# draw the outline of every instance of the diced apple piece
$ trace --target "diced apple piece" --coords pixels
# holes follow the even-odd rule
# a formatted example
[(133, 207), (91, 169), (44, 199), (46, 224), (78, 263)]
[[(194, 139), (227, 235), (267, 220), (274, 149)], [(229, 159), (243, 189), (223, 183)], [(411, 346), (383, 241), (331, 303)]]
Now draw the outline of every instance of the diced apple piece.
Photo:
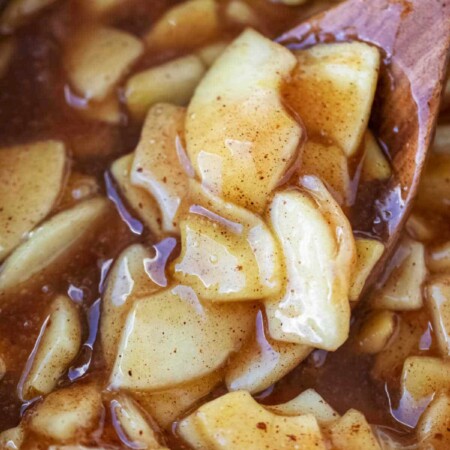
[(356, 343), (360, 351), (364, 353), (373, 354), (381, 352), (386, 346), (396, 331), (397, 321), (395, 313), (383, 310), (385, 311), (375, 311), (365, 319), (356, 337)]
[(23, 426), (19, 425), (19, 426), (12, 428), (6, 430), (0, 433), (0, 448), (7, 450), (17, 450), (21, 449), (25, 436), (25, 432)]
[(120, 394), (111, 401), (111, 410), (114, 422), (120, 427), (121, 434), (123, 434), (127, 437), (127, 441), (131, 443), (133, 448), (157, 450), (164, 448), (160, 443), (156, 433), (149, 424), (149, 420), (145, 416), (145, 414), (131, 398), (125, 394)]
[(341, 148), (348, 157), (352, 156), (358, 149), (367, 127), (377, 83), (380, 60), (380, 55), (376, 48), (361, 42), (348, 42), (350, 43), (318, 44), (308, 49), (295, 52), (298, 62), (286, 93), (286, 100), (289, 105), (301, 118), (305, 125), (309, 137), (321, 136)]
[(311, 353), (311, 348), (305, 345), (288, 343), (275, 341), (266, 335), (261, 313), (258, 312), (256, 326), (256, 335), (252, 336), (250, 340), (246, 342), (239, 352), (231, 359), (227, 366), (226, 371), (225, 380), (229, 391), (244, 390), (248, 391), (253, 394), (260, 392), (277, 382), (304, 360)]
[(411, 356), (406, 359), (404, 363), (401, 381), (403, 395), (407, 395), (415, 401), (425, 400), (440, 391), (450, 391), (450, 362), (436, 357), (418, 356)]
[(226, 7), (225, 13), (228, 20), (242, 26), (258, 26), (258, 18), (254, 10), (248, 4), (243, 1), (239, 0), (231, 0)]
[(427, 267), (433, 272), (446, 272), (450, 271), (450, 241), (447, 241), (442, 244), (436, 245), (431, 247), (428, 252)]
[(423, 305), (423, 299), (422, 288), (426, 278), (427, 272), (425, 261), (425, 249), (423, 244), (408, 238), (403, 238), (399, 247), (388, 265), (387, 276), (382, 282), (382, 286), (380, 290), (375, 292), (371, 300), (374, 308), (383, 309), (390, 309), (399, 311), (420, 309)]
[(450, 274), (444, 274), (433, 278), (427, 283), (426, 290), (426, 298), (432, 321), (434, 334), (437, 340), (439, 349), (443, 357), (447, 357), (450, 356)]
[(10, 0), (5, 6), (0, 18), (0, 30), (6, 33), (10, 33), (27, 22), (29, 18), (36, 14), (41, 10), (56, 2), (56, 0)]
[(122, 117), (119, 100), (116, 95), (117, 94), (113, 93), (103, 100), (99, 102), (91, 102), (87, 105), (88, 106), (78, 110), (81, 115), (88, 119), (97, 121), (109, 124), (114, 125), (120, 124)]
[(206, 70), (204, 65), (199, 57), (195, 55), (188, 55), (138, 73), (132, 76), (127, 82), (125, 89), (125, 100), (128, 108), (135, 118), (144, 119), (147, 112), (151, 106), (161, 102), (166, 102), (182, 106), (188, 104), (198, 84), (202, 78)]
[(297, 416), (311, 414), (315, 417), (320, 425), (327, 425), (337, 420), (341, 416), (313, 389), (307, 389), (293, 399), (285, 403), (267, 407), (272, 411), (277, 414), (288, 416)]
[(295, 58), (290, 51), (269, 40), (252, 30), (245, 30), (219, 57), (198, 86), (189, 106), (186, 122), (187, 153), (202, 183), (213, 192), (226, 200), (257, 212), (262, 212), (267, 204), (268, 196), (297, 157), (297, 148), (301, 134), (301, 128), (283, 107), (280, 96), (280, 87), (284, 78), (288, 76), (295, 65)]
[(177, 214), (182, 200), (187, 193), (188, 187), (188, 177), (180, 159), (180, 152), (182, 152), (181, 143), (184, 133), (185, 109), (167, 104), (158, 104), (151, 108), (147, 115), (143, 128), (140, 141), (136, 150), (131, 172), (131, 181), (134, 185), (142, 187), (151, 194), (158, 204), (162, 215), (162, 230), (168, 233), (178, 233)]
[(357, 301), (371, 272), (381, 257), (384, 251), (384, 245), (380, 242), (373, 239), (357, 238), (355, 240), (357, 257), (356, 264), (352, 277), (350, 292), (350, 301)]
[(214, 0), (190, 0), (173, 7), (155, 24), (145, 37), (145, 40), (150, 48), (193, 48), (212, 40), (218, 34), (220, 27), (217, 6)]
[(132, 184), (130, 176), (134, 159), (134, 152), (120, 158), (113, 163), (111, 167), (111, 172), (120, 189), (121, 192), (127, 201), (129, 205), (133, 210), (157, 238), (163, 234), (161, 213), (155, 199), (144, 188)]
[[(229, 301), (255, 300), (267, 297), (278, 292), (280, 288), (280, 277), (277, 276), (279, 268), (272, 264), (278, 256), (275, 243), (268, 228), (261, 222), (246, 233), (243, 225), (238, 222), (230, 222), (226, 219), (219, 218), (206, 210), (199, 210), (199, 214), (190, 213), (181, 221), (182, 249), (182, 255), (173, 263), (174, 271), (173, 276), (177, 281), (192, 286), (203, 299), (218, 301)], [(268, 267), (261, 264), (268, 264), (272, 267)], [(259, 256), (258, 251), (263, 252)]]
[(422, 313), (414, 313), (416, 317), (412, 316), (409, 312), (406, 318), (398, 317), (398, 323), (396, 333), (388, 343), (384, 350), (377, 354), (372, 371), (372, 375), (378, 380), (390, 383), (396, 383), (402, 369), (403, 361), (409, 356), (418, 352), (421, 338), (428, 326), (428, 318)]
[(163, 391), (151, 393), (141, 391), (134, 394), (138, 401), (146, 411), (148, 411), (158, 424), (165, 429), (170, 429), (174, 421), (178, 419), (196, 403), (207, 395), (222, 382), (222, 374), (218, 371), (184, 385)]
[(448, 175), (450, 172), (450, 154), (440, 153), (431, 153), (424, 171), (421, 177), (421, 181), (416, 202), (416, 204), (420, 209), (436, 212), (447, 217), (449, 216), (450, 192), (450, 185)]
[(21, 388), (21, 395), (23, 400), (30, 400), (42, 394), (48, 394), (56, 387), (58, 380), (78, 353), (81, 345), (82, 329), (78, 311), (74, 303), (67, 296), (59, 296), (52, 302), (47, 320), (45, 321), (39, 338), (33, 351), (23, 375), (23, 384)]
[(76, 385), (66, 388), (58, 390), (48, 395), (36, 408), (32, 413), (28, 424), (31, 430), (36, 433), (45, 437), (59, 441), (65, 441), (79, 437), (81, 433), (86, 432), (96, 427), (101, 415), (102, 409), (102, 403), (100, 391), (97, 387), (91, 384), (85, 385)]
[(421, 416), (417, 429), (417, 434), (421, 449), (446, 450), (450, 447), (450, 397), (445, 394), (440, 394), (435, 398)]
[(355, 244), (350, 224), (340, 208), (321, 182), (317, 178), (308, 176), (302, 179), (303, 188), (286, 190), (276, 194), (269, 208), (271, 224), (280, 242), (284, 253), (287, 275), (287, 285), (282, 297), (265, 301), (270, 335), (275, 339), (283, 341), (304, 344), (328, 350), (335, 350), (347, 339), (350, 323), (349, 288), (355, 257)]
[[(450, 154), (450, 124), (443, 124), (436, 127), (436, 132), (433, 144), (433, 152), (439, 153)], [(450, 99), (450, 77), (447, 82), (448, 96), (449, 101)]]
[(369, 130), (365, 132), (364, 141), (364, 148), (363, 163), (361, 171), (361, 181), (366, 182), (376, 180), (386, 180), (390, 178), (392, 174), (392, 171), (389, 163), (375, 138)]
[(406, 231), (413, 239), (424, 242), (429, 241), (433, 239), (437, 236), (437, 232), (436, 228), (433, 223), (427, 220), (427, 218), (422, 216), (417, 213), (413, 212), (409, 217), (406, 224)]
[(273, 414), (255, 401), (248, 392), (240, 391), (227, 394), (202, 406), (188, 418), (180, 422), (179, 432), (183, 438), (190, 438), (183, 430), (191, 418), (201, 442), (190, 442), (195, 446), (192, 448), (224, 449), (233, 450), (239, 448), (250, 450), (269, 449), (267, 450), (294, 449), (299, 448), (325, 450), (326, 447), (318, 424), (313, 415), (305, 415), (293, 417), (286, 417)]
[(66, 169), (66, 155), (64, 145), (57, 141), (45, 141), (32, 144), (0, 149), (0, 261), (6, 257), (38, 223), (44, 219), (49, 213), (57, 200), (62, 188)]
[(330, 434), (334, 450), (382, 450), (370, 426), (367, 422), (363, 414), (358, 411), (351, 409), (342, 417), (334, 423), (330, 425)]
[(0, 273), (0, 294), (16, 288), (39, 273), (52, 267), (57, 263), (72, 250), (77, 247), (94, 232), (108, 211), (108, 202), (102, 198), (95, 198), (82, 202), (70, 209), (62, 212), (54, 216), (38, 228), (34, 230), (29, 239), (19, 246), (8, 258), (5, 262)]
[(351, 183), (348, 166), (347, 158), (341, 149), (335, 145), (325, 145), (311, 140), (306, 143), (303, 149), (301, 162), (300, 173), (304, 175), (312, 175), (316, 176), (324, 182), (330, 190), (337, 202), (341, 205), (347, 204), (350, 199), (351, 193)]
[(219, 56), (221, 55), (228, 45), (228, 42), (222, 41), (218, 41), (218, 42), (211, 44), (199, 49), (196, 53), (202, 62), (207, 68), (211, 67)]
[(151, 258), (151, 253), (144, 246), (136, 244), (126, 248), (116, 260), (112, 269), (108, 276), (106, 288), (102, 301), (102, 310), (100, 324), (100, 335), (103, 353), (105, 359), (108, 367), (112, 367), (117, 350), (121, 332), (124, 326), (127, 315), (135, 299), (147, 296), (157, 291), (160, 287), (154, 283), (145, 271), (145, 260)]
[(129, 313), (122, 333), (118, 351), (110, 382), (112, 388), (119, 388), (152, 391), (165, 389), (189, 382), (213, 372), (224, 364), (232, 353), (239, 350), (243, 342), (248, 336), (254, 322), (255, 305), (222, 305), (202, 304), (193, 290), (189, 287), (179, 285), (135, 302)]
[(106, 99), (117, 84), (128, 71), (135, 61), (140, 57), (144, 50), (143, 43), (132, 35), (116, 29), (107, 27), (96, 26), (83, 29), (74, 37), (67, 50), (65, 57), (65, 66), (71, 83), (78, 93), (87, 99), (99, 101)]
[(7, 72), (11, 63), (11, 61), (14, 55), (15, 47), (15, 41), (11, 38), (2, 38), (0, 41), (0, 78), (2, 78)]

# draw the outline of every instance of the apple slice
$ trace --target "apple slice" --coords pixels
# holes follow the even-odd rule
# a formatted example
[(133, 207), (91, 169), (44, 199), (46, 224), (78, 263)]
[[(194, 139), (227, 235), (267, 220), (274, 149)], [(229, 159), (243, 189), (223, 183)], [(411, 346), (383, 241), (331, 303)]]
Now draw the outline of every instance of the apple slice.
[(361, 181), (365, 182), (369, 181), (378, 180), (384, 181), (390, 178), (392, 174), (392, 170), (388, 161), (375, 138), (371, 132), (367, 130), (364, 137), (364, 148), (363, 163), (361, 171)]
[(190, 287), (178, 285), (137, 301), (129, 312), (121, 338), (114, 367), (110, 379), (110, 386), (114, 388), (153, 391), (162, 390), (192, 381), (213, 372), (224, 364), (232, 353), (238, 350), (251, 331), (254, 320), (256, 306), (251, 304), (215, 305), (201, 303), (196, 294)]
[(53, 267), (57, 262), (61, 268), (62, 259), (72, 250), (79, 247), (81, 243), (96, 231), (97, 226), (101, 223), (108, 211), (108, 202), (103, 198), (94, 198), (80, 203), (75, 206), (52, 217), (30, 235), (29, 239), (19, 246), (8, 258), (5, 262), (0, 273), (0, 294), (20, 287), (22, 283), (30, 281), (35, 275)]
[(128, 313), (133, 304), (135, 299), (150, 295), (160, 289), (160, 286), (153, 282), (145, 270), (145, 260), (152, 257), (151, 252), (142, 245), (136, 244), (125, 249), (117, 259), (108, 277), (106, 288), (102, 301), (102, 310), (100, 324), (100, 335), (103, 353), (105, 359), (108, 367), (113, 366), (121, 333)]
[(297, 149), (301, 134), (301, 127), (285, 110), (280, 98), (280, 87), (295, 65), (295, 58), (290, 51), (249, 29), (240, 35), (219, 57), (198, 86), (189, 106), (186, 121), (186, 138), (188, 155), (203, 184), (223, 199), (257, 212), (262, 212), (267, 204), (269, 194), (276, 186), (297, 157)]
[(312, 414), (321, 426), (329, 424), (336, 421), (341, 416), (313, 389), (307, 389), (293, 399), (285, 403), (266, 407), (271, 411), (277, 414), (287, 416), (299, 416), (307, 414)]
[(154, 198), (145, 189), (140, 186), (133, 185), (131, 182), (131, 172), (134, 159), (134, 152), (116, 160), (111, 166), (111, 173), (119, 187), (121, 193), (125, 198), (128, 204), (150, 230), (157, 237), (161, 237), (163, 233), (162, 228), (162, 219), (158, 204)]
[(304, 345), (275, 341), (265, 335), (264, 325), (261, 313), (258, 313), (256, 325), (256, 335), (252, 336), (244, 345), (238, 353), (232, 357), (226, 368), (225, 381), (229, 391), (246, 390), (252, 394), (260, 392), (274, 384), (286, 375), (305, 359), (311, 353), (311, 348)]
[(80, 439), (83, 434), (93, 429), (97, 426), (102, 414), (102, 403), (100, 390), (94, 384), (85, 384), (83, 385), (76, 385), (53, 392), (46, 397), (43, 402), (39, 403), (30, 416), (28, 424), (31, 431), (46, 438), (58, 441), (66, 441), (77, 438)]
[(150, 48), (194, 48), (211, 40), (217, 35), (220, 29), (220, 22), (216, 2), (213, 0), (190, 0), (170, 8), (163, 16), (151, 29), (144, 38)]
[(359, 351), (369, 354), (375, 354), (380, 352), (387, 346), (397, 329), (397, 318), (396, 314), (390, 311), (383, 310), (381, 311), (375, 311), (366, 318), (365, 318), (363, 323), (356, 336), (356, 340)]
[(31, 230), (49, 214), (62, 190), (67, 165), (65, 148), (63, 143), (56, 141), (44, 141), (32, 144), (0, 149), (0, 262), (22, 241)]
[(67, 296), (59, 296), (52, 302), (48, 316), (44, 324), (34, 349), (29, 359), (22, 377), (20, 394), (23, 400), (30, 400), (42, 394), (48, 394), (56, 387), (58, 380), (78, 353), (81, 345), (82, 329), (78, 311), (74, 303)]
[(187, 55), (138, 73), (132, 76), (127, 82), (125, 89), (125, 100), (128, 108), (135, 118), (143, 120), (151, 106), (161, 102), (165, 102), (182, 106), (187, 105), (206, 70), (206, 69), (200, 58), (195, 55)]
[(299, 62), (285, 93), (286, 100), (289, 105), (301, 118), (305, 125), (309, 138), (320, 138), (340, 147), (348, 157), (354, 155), (362, 140), (367, 127), (377, 83), (380, 61), (379, 51), (374, 47), (361, 42), (346, 42), (348, 43), (318, 44), (308, 49), (294, 52)]
[(131, 172), (131, 183), (148, 191), (157, 202), (162, 215), (162, 229), (167, 233), (178, 233), (177, 214), (182, 200), (187, 193), (188, 187), (188, 168), (183, 167), (182, 153), (185, 156), (182, 146), (182, 141), (184, 133), (185, 108), (162, 103), (156, 105), (149, 110), (143, 128), (140, 141), (136, 150)]
[[(310, 414), (293, 417), (286, 417), (273, 414), (255, 401), (248, 392), (240, 391), (227, 394), (202, 406), (189, 417), (180, 422), (178, 432), (194, 449), (231, 450), (238, 448), (249, 450), (255, 450), (266, 449), (271, 450), (304, 448), (309, 449), (325, 450), (326, 446), (318, 424), (314, 416)], [(188, 433), (189, 429), (193, 429), (195, 433)], [(192, 434), (195, 439), (190, 439)]]
[(0, 448), (2, 448), (14, 450), (21, 449), (25, 438), (25, 431), (23, 426), (21, 425), (8, 429), (0, 433)]
[(281, 297), (265, 300), (270, 335), (277, 340), (312, 346), (328, 350), (336, 350), (348, 337), (350, 322), (349, 289), (351, 276), (353, 272), (356, 251), (354, 239), (350, 224), (340, 208), (322, 183), (315, 177), (308, 176), (301, 179), (302, 188), (298, 189), (293, 188), (276, 193), (269, 208), (271, 224), (284, 252), (287, 276), (287, 286)]
[(422, 449), (447, 450), (450, 446), (450, 397), (446, 394), (442, 393), (436, 396), (428, 407), (421, 416), (420, 420), (417, 427), (417, 435)]
[(88, 100), (100, 101), (106, 99), (113, 89), (144, 51), (144, 47), (141, 41), (132, 35), (114, 28), (99, 26), (91, 26), (82, 29), (74, 36), (67, 49), (64, 59), (65, 67), (72, 85), (78, 93)]

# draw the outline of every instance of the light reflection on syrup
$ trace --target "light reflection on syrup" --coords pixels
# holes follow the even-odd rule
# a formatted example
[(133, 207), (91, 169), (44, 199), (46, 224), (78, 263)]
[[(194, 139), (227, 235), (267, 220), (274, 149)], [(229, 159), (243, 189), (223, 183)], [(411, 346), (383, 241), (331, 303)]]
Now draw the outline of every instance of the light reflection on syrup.
[(155, 251), (155, 256), (152, 258), (148, 258), (144, 259), (144, 265), (146, 273), (153, 282), (162, 287), (167, 287), (168, 284), (166, 274), (166, 268), (167, 262), (177, 244), (176, 238), (167, 238), (156, 244), (153, 247)]

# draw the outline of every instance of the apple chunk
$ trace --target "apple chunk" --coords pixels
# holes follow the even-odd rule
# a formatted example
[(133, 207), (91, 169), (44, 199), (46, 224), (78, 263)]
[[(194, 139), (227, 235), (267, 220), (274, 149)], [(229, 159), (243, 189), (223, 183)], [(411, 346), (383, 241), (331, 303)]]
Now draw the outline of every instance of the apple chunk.
[(341, 210), (324, 186), (316, 177), (302, 177), (303, 188), (299, 189), (294, 188), (279, 192), (275, 195), (269, 208), (271, 224), (279, 240), (284, 253), (287, 276), (287, 285), (284, 293), (278, 298), (265, 300), (270, 335), (276, 340), (308, 345), (329, 350), (336, 350), (348, 337), (350, 320), (349, 292), (355, 257), (355, 243), (350, 224)]
[(180, 435), (195, 449), (232, 450), (239, 448), (250, 450), (266, 449), (271, 450), (304, 448), (309, 449), (325, 450), (326, 446), (317, 421), (313, 415), (309, 414), (293, 417), (286, 417), (273, 414), (255, 401), (248, 392), (240, 391), (227, 394), (202, 406), (189, 417), (180, 422), (178, 430)]
[(186, 138), (188, 155), (203, 184), (216, 194), (229, 201), (257, 212), (263, 211), (271, 192), (297, 157), (297, 148), (301, 134), (301, 128), (283, 107), (280, 97), (280, 87), (284, 78), (288, 77), (296, 62), (292, 52), (248, 29), (236, 39), (218, 58), (198, 86), (189, 106), (186, 121)]
[(376, 48), (360, 42), (348, 42), (350, 43), (318, 44), (308, 49), (295, 52), (298, 60), (298, 64), (293, 74), (292, 80), (286, 90), (286, 99), (290, 107), (300, 116), (304, 123), (309, 137), (321, 137), (340, 147), (347, 156), (352, 156), (358, 149), (367, 127), (377, 83), (380, 61), (380, 55)]
[(45, 141), (32, 144), (0, 149), (0, 261), (18, 245), (26, 235), (30, 231), (43, 219), (48, 215), (55, 203), (62, 189), (66, 167), (66, 153), (63, 143), (56, 141)]
[(111, 376), (110, 383), (113, 388), (120, 388), (152, 391), (165, 389), (189, 382), (214, 371), (225, 363), (230, 354), (238, 350), (250, 331), (254, 322), (255, 306), (251, 304), (215, 305), (201, 303), (192, 288), (179, 285), (137, 301), (129, 312), (121, 338), (114, 367)]
[(162, 229), (168, 233), (178, 233), (178, 228), (176, 218), (182, 200), (187, 193), (189, 168), (183, 167), (181, 152), (185, 156), (182, 146), (182, 141), (184, 133), (185, 108), (162, 103), (156, 105), (149, 110), (143, 128), (140, 141), (136, 149), (131, 171), (131, 183), (145, 189), (157, 202), (162, 215)]

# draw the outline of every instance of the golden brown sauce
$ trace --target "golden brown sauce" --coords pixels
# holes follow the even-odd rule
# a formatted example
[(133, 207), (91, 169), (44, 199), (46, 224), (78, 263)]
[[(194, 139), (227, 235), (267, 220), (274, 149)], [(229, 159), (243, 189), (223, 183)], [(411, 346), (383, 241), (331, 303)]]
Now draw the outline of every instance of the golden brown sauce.
[[(63, 0), (46, 10), (17, 32), (17, 49), (10, 70), (0, 82), (0, 147), (50, 138), (61, 139), (67, 144), (72, 158), (72, 170), (95, 177), (103, 192), (118, 206), (108, 223), (90, 246), (79, 250), (64, 269), (50, 278), (45, 276), (32, 288), (8, 298), (0, 310), (0, 348), (10, 370), (0, 384), (0, 431), (16, 426), (27, 407), (18, 398), (16, 388), (43, 321), (46, 308), (55, 293), (67, 293), (85, 312), (84, 347), (60, 384), (65, 386), (78, 379), (101, 379), (106, 375), (96, 334), (98, 322), (98, 300), (101, 296), (102, 282), (113, 260), (130, 244), (136, 242), (155, 242), (116, 191), (107, 170), (116, 158), (133, 150), (138, 142), (140, 126), (123, 111), (123, 121), (118, 127), (84, 120), (69, 104), (74, 98), (68, 87), (61, 59), (63, 48), (69, 36), (89, 18), (81, 15), (75, 1)], [(306, 388), (313, 387), (341, 414), (350, 408), (356, 408), (365, 414), (370, 423), (386, 426), (406, 436), (410, 430), (395, 413), (399, 399), (399, 371), (390, 385), (375, 382), (370, 375), (374, 357), (358, 353), (351, 338), (344, 346), (334, 353), (317, 350), (303, 363), (282, 380), (256, 398), (264, 403), (274, 404), (290, 399)], [(258, 13), (260, 30), (272, 38), (297, 24), (316, 9), (326, 7), (327, 2), (293, 9), (263, 0), (253, 0), (252, 4)], [(120, 12), (112, 21), (113, 25), (138, 35), (144, 32), (170, 7), (179, 2), (171, 0), (132, 0), (129, 8)], [(374, 212), (366, 207), (373, 204), (383, 186), (376, 182), (358, 186), (356, 199), (349, 212), (355, 232), (365, 235), (379, 235), (374, 224)], [(155, 53), (150, 49), (133, 70), (137, 71), (186, 53), (185, 48)], [(98, 440), (82, 444), (123, 446), (112, 426), (110, 412), (106, 409), (105, 426)], [(354, 313), (352, 330), (356, 330), (366, 313), (363, 301)], [(166, 433), (168, 447), (175, 449), (187, 448), (176, 436)], [(431, 344), (415, 350), (417, 354), (435, 354), (433, 334), (431, 330), (429, 339)], [(439, 243), (450, 237), (447, 223), (436, 223), (440, 228)], [(222, 32), (224, 37), (234, 36), (240, 31), (239, 27), (225, 26)], [(429, 329), (426, 313), (422, 313), (425, 332)], [(406, 320), (415, 313), (402, 313)], [(226, 391), (221, 387), (211, 397)], [(26, 445), (34, 443), (30, 437)]]

